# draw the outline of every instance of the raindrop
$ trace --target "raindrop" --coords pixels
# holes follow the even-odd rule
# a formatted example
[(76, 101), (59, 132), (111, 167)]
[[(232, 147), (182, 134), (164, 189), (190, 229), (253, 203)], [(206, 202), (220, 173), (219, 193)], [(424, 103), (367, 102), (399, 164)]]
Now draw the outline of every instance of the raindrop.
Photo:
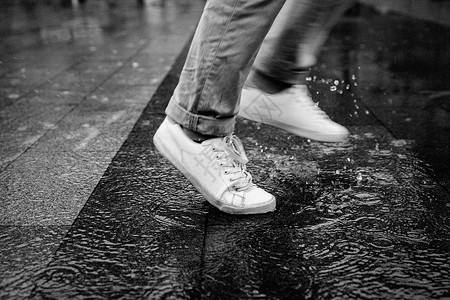
[(369, 111), (367, 110), (365, 110), (366, 115), (369, 115)]
[[(353, 79), (351, 80), (356, 80), (356, 75), (354, 73), (351, 78)], [(358, 68), (360, 68), (359, 66)]]
[(133, 68), (135, 68), (139, 67), (139, 64), (137, 62), (133, 62), (132, 65)]
[(337, 89), (337, 87), (335, 86), (331, 86), (330, 89), (330, 91), (335, 92)]
[(334, 83), (335, 85), (339, 85), (339, 80), (335, 80)]
[(356, 178), (357, 180), (358, 181), (362, 181), (363, 178), (361, 173), (358, 173)]
[(377, 142), (375, 145), (375, 150), (378, 151), (379, 151), (379, 145)]
[(336, 169), (335, 174), (339, 175), (340, 174), (340, 170), (337, 170)]

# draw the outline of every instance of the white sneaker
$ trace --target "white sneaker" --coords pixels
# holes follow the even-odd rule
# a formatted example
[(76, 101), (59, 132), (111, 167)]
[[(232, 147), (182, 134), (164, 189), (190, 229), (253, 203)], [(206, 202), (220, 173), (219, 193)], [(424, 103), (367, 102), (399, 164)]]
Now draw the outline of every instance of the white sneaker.
[(252, 183), (252, 177), (246, 170), (247, 159), (241, 142), (236, 136), (230, 135), (223, 138), (208, 139), (200, 144), (193, 141), (186, 135), (181, 126), (166, 118), (158, 129), (153, 138), (154, 143), (159, 152), (171, 162), (176, 168), (182, 172), (206, 199), (212, 205), (225, 212), (233, 214), (253, 214), (269, 212), (275, 210), (276, 204), (275, 197)]
[(345, 140), (349, 135), (349, 131), (344, 127), (333, 121), (312, 100), (306, 85), (295, 85), (278, 93), (273, 94), (269, 94), (255, 88), (244, 87), (241, 94), (240, 110), (239, 115), (245, 118), (277, 127), (285, 130), (293, 134), (315, 140), (327, 142), (340, 142)]

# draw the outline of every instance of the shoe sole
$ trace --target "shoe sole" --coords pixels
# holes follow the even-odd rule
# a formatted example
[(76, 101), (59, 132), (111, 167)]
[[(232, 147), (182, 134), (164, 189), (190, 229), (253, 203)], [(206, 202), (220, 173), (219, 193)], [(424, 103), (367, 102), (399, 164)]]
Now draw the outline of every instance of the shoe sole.
[(272, 196), (272, 200), (263, 206), (242, 208), (237, 208), (232, 206), (224, 205), (219, 201), (203, 187), (201, 183), (193, 176), (190, 173), (170, 152), (170, 151), (164, 144), (157, 131), (153, 137), (153, 141), (156, 148), (160, 153), (164, 157), (184, 175), (191, 183), (204, 197), (210, 204), (222, 211), (226, 213), (233, 214), (261, 214), (271, 212), (275, 210), (276, 206), (276, 202), (275, 197)]
[(298, 136), (318, 141), (325, 142), (343, 142), (348, 138), (349, 134), (335, 134), (333, 135), (320, 133), (301, 128), (301, 127), (289, 125), (281, 122), (278, 122), (272, 119), (261, 117), (256, 118), (245, 113), (241, 109), (241, 113), (240, 111), (238, 115), (249, 120), (265, 124), (276, 127)]

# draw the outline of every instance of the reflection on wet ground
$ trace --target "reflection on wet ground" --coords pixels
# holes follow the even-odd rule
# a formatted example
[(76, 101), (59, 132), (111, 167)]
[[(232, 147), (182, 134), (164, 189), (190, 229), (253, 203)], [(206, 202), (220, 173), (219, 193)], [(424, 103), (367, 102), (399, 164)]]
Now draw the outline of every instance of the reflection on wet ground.
[[(22, 85), (2, 84), (2, 124), (9, 124), (23, 140), (20, 148), (11, 140), (12, 129), (0, 129), (10, 148), (3, 146), (1, 179), (7, 205), (0, 227), (1, 253), (0, 298), (11, 299), (414, 299), (445, 299), (450, 297), (450, 176), (448, 172), (450, 121), (448, 106), (449, 28), (396, 14), (381, 14), (366, 6), (358, 6), (348, 13), (334, 30), (310, 79), (311, 91), (321, 107), (352, 131), (349, 141), (337, 144), (324, 144), (296, 137), (265, 125), (238, 119), (236, 132), (241, 138), (251, 160), (249, 168), (257, 183), (277, 196), (277, 212), (259, 216), (235, 216), (223, 214), (207, 204), (193, 187), (154, 148), (150, 138), (164, 117), (163, 111), (174, 87), (186, 52), (186, 42), (177, 45), (178, 59), (168, 72), (167, 62), (156, 64), (149, 56), (167, 57), (163, 49), (149, 48), (143, 36), (157, 31), (158, 14), (148, 8), (141, 20), (108, 24), (87, 18), (81, 24), (76, 17), (63, 25), (63, 32), (47, 32), (49, 44), (41, 43), (40, 51), (53, 43), (74, 43), (74, 48), (59, 57), (64, 61), (75, 58), (81, 50), (89, 58), (70, 65), (66, 72), (55, 74), (38, 96), (25, 92), (32, 81)], [(30, 207), (14, 202), (12, 189), (24, 174), (35, 166), (34, 161), (45, 159), (41, 167), (57, 174), (55, 181), (74, 180), (66, 189), (73, 191), (89, 182), (96, 182), (83, 203), (57, 202), (76, 207), (75, 214), (62, 214), (56, 205), (57, 217), (52, 218), (40, 211), (48, 220), (37, 224), (32, 214), (13, 214), (14, 208)], [(119, 144), (111, 131), (119, 131), (115, 125), (131, 112), (140, 118), (126, 121), (132, 126)], [(58, 118), (50, 108), (57, 104), (63, 112), (78, 103), (80, 95), (85, 101), (76, 114)], [(71, 165), (57, 164), (58, 173), (49, 167), (52, 163), (47, 153), (55, 155), (59, 163), (61, 153), (69, 153)], [(9, 62), (1, 75), (1, 82), (18, 78), (9, 67), (15, 65)], [(67, 193), (46, 194), (40, 189), (33, 197), (70, 199)], [(89, 31), (104, 35), (93, 42), (84, 40), (83, 34)], [(91, 176), (86, 176), (72, 160), (81, 160)], [(162, 10), (177, 11), (178, 6), (168, 1)], [(18, 44), (8, 43), (3, 52), (6, 61), (13, 59), (5, 49)], [(146, 90), (149, 77), (154, 79), (154, 90)], [(96, 124), (86, 117), (91, 110), (95, 112)], [(19, 107), (22, 114), (29, 114), (28, 122), (20, 121)], [(128, 26), (140, 38), (126, 36)], [(81, 40), (74, 35), (72, 26), (81, 31)], [(141, 21), (155, 24), (137, 29)], [(36, 50), (29, 49), (17, 53), (26, 56)], [(92, 172), (102, 175), (98, 182), (93, 179)], [(33, 33), (41, 40), (44, 33), (40, 30)], [(51, 67), (42, 66), (38, 70), (51, 71)], [(163, 81), (154, 74), (167, 74)], [(141, 110), (135, 109), (143, 96)], [(112, 152), (110, 160), (100, 158)], [(24, 109), (35, 102), (34, 110)], [(57, 144), (61, 151), (51, 150)], [(84, 47), (77, 48), (75, 39)]]

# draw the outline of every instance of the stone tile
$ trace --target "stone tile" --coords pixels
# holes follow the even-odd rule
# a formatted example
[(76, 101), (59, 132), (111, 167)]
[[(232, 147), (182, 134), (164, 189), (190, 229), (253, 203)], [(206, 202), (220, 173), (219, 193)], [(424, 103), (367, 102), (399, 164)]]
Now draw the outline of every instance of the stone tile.
[(123, 99), (109, 99), (105, 102), (105, 98), (93, 99), (90, 97), (84, 101), (67, 115), (35, 145), (34, 150), (42, 152), (66, 151), (85, 152), (99, 151), (112, 152), (117, 151), (133, 127), (137, 119), (141, 114), (143, 105), (122, 103)]
[(2, 140), (0, 147), (0, 169), (2, 169), (11, 162), (13, 161), (43, 136), (49, 130), (57, 126), (57, 124), (74, 106), (62, 104), (46, 104), (28, 101), (30, 99), (22, 99), (24, 100), (9, 106), (0, 111), (1, 121), (0, 139)]
[(152, 65), (142, 66), (137, 61), (133, 59), (132, 62), (127, 62), (120, 71), (113, 75), (108, 81), (108, 85), (122, 85), (135, 86), (133, 85), (141, 86), (156, 85), (161, 82), (163, 75), (169, 71), (174, 60), (173, 56), (154, 61), (153, 59)]
[(445, 108), (438, 105), (434, 105), (423, 109), (411, 108), (404, 108), (402, 107), (394, 110), (387, 107), (385, 108), (372, 108), (373, 112), (388, 129), (397, 137), (403, 139), (411, 139), (415, 140), (418, 146), (431, 148), (438, 147), (449, 144), (448, 136), (450, 136), (450, 122), (449, 113)]
[(69, 229), (69, 226), (0, 226), (0, 252), (2, 253), (0, 261), (0, 299), (28, 299), (35, 285), (35, 278), (47, 265), (51, 260), (59, 245), (65, 235)]
[(450, 175), (448, 167), (450, 164), (450, 155), (449, 157), (450, 150), (450, 146), (447, 144), (440, 147), (436, 147), (431, 149), (427, 147), (416, 148), (415, 151), (420, 159), (425, 163), (424, 167), (436, 181), (440, 184), (450, 192)]
[(95, 90), (107, 77), (109, 73), (105, 72), (104, 73), (100, 72), (96, 74), (94, 70), (92, 74), (87, 74), (82, 70), (74, 70), (70, 69), (58, 75), (57, 77), (47, 80), (45, 84), (39, 87), (42, 89), (61, 90), (66, 90), (73, 91), (81, 93), (88, 93)]
[(10, 86), (9, 85), (4, 87), (0, 87), (0, 109), (2, 109), (16, 102), (21, 98), (25, 96), (29, 93), (30, 93), (30, 87), (22, 87), (14, 86), (16, 87)]
[(2, 190), (2, 201), (0, 205), (2, 213), (1, 225), (70, 225), (83, 206), (110, 162), (113, 154), (109, 153), (61, 152), (48, 153), (30, 150), (23, 154), (4, 170), (0, 172), (0, 190)]
[(130, 107), (137, 106), (145, 106), (150, 100), (158, 87), (160, 82), (158, 78), (157, 82), (151, 82), (147, 85), (133, 86), (128, 85), (112, 84), (111, 82), (107, 82), (97, 89), (88, 97), (88, 101), (95, 101), (93, 100), (104, 102), (121, 103)]
[(34, 295), (35, 299), (48, 298), (74, 297), (81, 293), (91, 297), (100, 296), (110, 298), (121, 296), (132, 298), (152, 298), (171, 297), (179, 299), (196, 297), (200, 280), (204, 221), (208, 208), (189, 184), (179, 181), (179, 176), (168, 163), (162, 162), (145, 169), (127, 169), (111, 167), (104, 175), (94, 192), (74, 223), (62, 246), (58, 250), (53, 261), (37, 277)]
[(48, 79), (54, 76), (60, 71), (59, 69), (47, 66), (47, 67), (38, 68), (34, 67), (30, 68), (24, 67), (14, 70), (2, 75), (0, 78), (0, 86), (22, 86), (27, 87), (32, 86), (36, 86), (43, 83)]

